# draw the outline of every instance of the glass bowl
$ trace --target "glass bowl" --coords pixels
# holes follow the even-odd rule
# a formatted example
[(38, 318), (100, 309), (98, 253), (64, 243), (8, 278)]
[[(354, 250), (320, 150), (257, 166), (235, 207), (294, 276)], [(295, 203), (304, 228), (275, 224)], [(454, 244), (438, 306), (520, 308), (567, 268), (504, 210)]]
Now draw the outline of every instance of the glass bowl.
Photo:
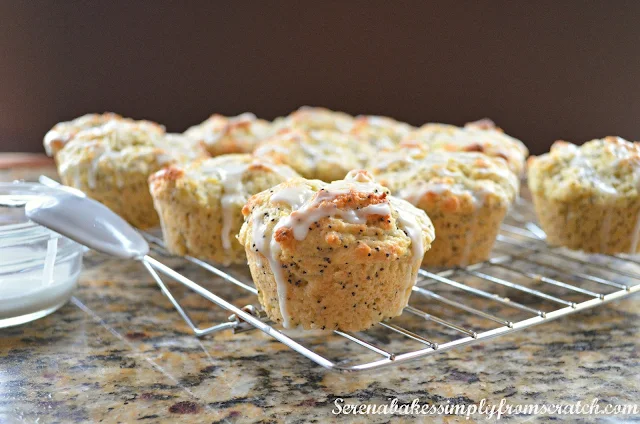
[(64, 305), (70, 298), (77, 284), (78, 277), (82, 267), (82, 257), (86, 248), (75, 242), (28, 220), (24, 212), (24, 205), (28, 200), (42, 195), (54, 193), (61, 190), (34, 183), (0, 183), (0, 328), (22, 324), (46, 316)]

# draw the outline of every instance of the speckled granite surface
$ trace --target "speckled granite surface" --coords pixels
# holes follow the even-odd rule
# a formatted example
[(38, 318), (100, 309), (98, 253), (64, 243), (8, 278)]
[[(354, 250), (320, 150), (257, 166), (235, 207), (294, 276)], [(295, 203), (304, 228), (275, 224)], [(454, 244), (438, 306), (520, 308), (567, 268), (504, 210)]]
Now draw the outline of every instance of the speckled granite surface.
[[(348, 420), (330, 415), (337, 396), (349, 402), (383, 403), (396, 396), (403, 403), (418, 398), (424, 403), (474, 403), (483, 399), (496, 404), (504, 397), (512, 404), (590, 401), (593, 397), (616, 404), (640, 402), (640, 296), (636, 296), (500, 338), (366, 374), (332, 374), (257, 331), (235, 334), (225, 332), (197, 340), (140, 264), (116, 260), (94, 253), (87, 254), (79, 288), (71, 302), (49, 317), (26, 325), (0, 330), (0, 422), (323, 422)], [(196, 295), (175, 290), (198, 322), (214, 322), (229, 314), (213, 309)], [(168, 260), (195, 279), (231, 296), (231, 289), (179, 261)], [(410, 421), (408, 417), (370, 416), (369, 422)], [(453, 417), (424, 417), (423, 422), (454, 422)], [(344, 346), (334, 339), (323, 353), (330, 354)], [(441, 329), (428, 334), (440, 342), (449, 334)], [(486, 323), (461, 318), (463, 325), (482, 328)], [(253, 302), (253, 298), (237, 296), (233, 300), (238, 306)], [(545, 417), (519, 417), (508, 421), (547, 421)], [(435, 304), (431, 313), (442, 313)], [(394, 346), (395, 340), (380, 338)], [(363, 423), (364, 417), (349, 417)], [(619, 422), (640, 418), (624, 417)]]

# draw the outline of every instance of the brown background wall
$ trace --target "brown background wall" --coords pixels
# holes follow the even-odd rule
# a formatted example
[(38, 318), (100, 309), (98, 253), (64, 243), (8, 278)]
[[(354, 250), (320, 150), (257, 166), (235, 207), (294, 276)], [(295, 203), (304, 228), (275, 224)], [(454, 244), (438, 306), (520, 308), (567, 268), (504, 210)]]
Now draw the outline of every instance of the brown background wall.
[(0, 151), (40, 151), (42, 134), (54, 123), (92, 111), (115, 111), (125, 115), (162, 121), (171, 130), (181, 130), (215, 112), (234, 114), (247, 110), (270, 119), (303, 104), (322, 105), (355, 113), (388, 114), (417, 125), (428, 120), (459, 123), (487, 116), (529, 144), (535, 153), (545, 151), (553, 140), (563, 138), (578, 142), (612, 133), (640, 140), (640, 1), (572, 2), (566, 1), (419, 2), (373, 1), (281, 2), (55, 1), (0, 1)]

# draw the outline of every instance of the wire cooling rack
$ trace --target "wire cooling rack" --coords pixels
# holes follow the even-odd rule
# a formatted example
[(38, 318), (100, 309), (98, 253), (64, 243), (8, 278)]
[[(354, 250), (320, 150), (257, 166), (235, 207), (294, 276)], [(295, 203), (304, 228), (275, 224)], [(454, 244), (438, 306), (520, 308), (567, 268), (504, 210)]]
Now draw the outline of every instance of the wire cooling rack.
[[(502, 226), (491, 258), (485, 262), (465, 267), (442, 270), (421, 269), (409, 303), (401, 316), (382, 322), (363, 332), (289, 330), (270, 322), (259, 306), (257, 291), (246, 267), (220, 267), (193, 257), (173, 258), (164, 250), (162, 239), (149, 232), (141, 232), (150, 243), (151, 251), (142, 262), (161, 289), (196, 336), (203, 336), (225, 330), (240, 332), (259, 330), (320, 365), (333, 371), (346, 372), (366, 371), (423, 357), (517, 331), (628, 296), (640, 290), (640, 259), (624, 255), (587, 255), (546, 245), (544, 232), (535, 224), (530, 202), (520, 198)], [(197, 323), (182, 304), (193, 304), (189, 298), (194, 293), (218, 306), (205, 308), (204, 315), (218, 318), (218, 323), (206, 326)], [(41, 182), (49, 185), (58, 184), (42, 177)], [(204, 314), (200, 307), (197, 314)]]
[[(143, 262), (157, 283), (195, 334), (201, 336), (228, 329), (238, 333), (257, 329), (322, 366), (340, 372), (365, 371), (431, 355), (461, 346), (517, 331), (628, 296), (640, 290), (640, 261), (628, 256), (585, 255), (560, 248), (546, 247), (544, 233), (529, 217), (532, 208), (529, 202), (521, 199), (503, 225), (492, 256), (488, 261), (471, 266), (437, 271), (422, 269), (408, 305), (401, 316), (378, 324), (366, 331), (355, 333), (339, 331), (327, 332), (284, 329), (268, 320), (258, 303), (257, 292), (247, 271), (240, 268), (222, 268), (192, 257), (184, 258), (191, 264), (211, 274), (205, 283), (198, 283), (164, 264), (154, 257), (167, 257), (161, 239), (149, 233), (143, 233), (152, 246), (152, 253)], [(173, 280), (232, 314), (226, 321), (204, 328), (197, 325), (171, 291), (165, 279)], [(231, 293), (226, 286), (231, 285), (238, 293)], [(225, 297), (217, 293), (228, 293)]]

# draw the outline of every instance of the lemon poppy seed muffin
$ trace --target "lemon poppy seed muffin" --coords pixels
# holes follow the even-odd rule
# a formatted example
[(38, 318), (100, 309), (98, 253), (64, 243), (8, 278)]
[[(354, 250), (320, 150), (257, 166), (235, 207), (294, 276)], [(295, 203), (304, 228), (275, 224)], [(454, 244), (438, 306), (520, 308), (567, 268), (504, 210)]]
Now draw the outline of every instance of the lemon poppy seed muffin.
[(412, 132), (416, 130), (416, 128), (406, 123), (398, 121), (390, 117), (369, 115), (365, 115), (356, 117), (350, 133), (366, 139), (370, 142), (372, 146), (379, 150), (393, 147), (397, 145)]
[(354, 117), (344, 112), (334, 111), (321, 107), (317, 107), (303, 106), (298, 109), (287, 116), (278, 118), (272, 123), (276, 132), (283, 129), (296, 129), (305, 131), (318, 130), (328, 130), (342, 132), (348, 132), (354, 124)]
[(579, 147), (564, 141), (554, 143), (549, 153), (529, 159), (529, 183), (536, 212), (549, 244), (587, 252), (611, 254), (622, 253), (637, 254), (640, 246), (640, 144), (627, 141), (619, 137), (610, 136), (603, 139), (592, 140)]
[(109, 112), (101, 114), (87, 114), (72, 120), (56, 124), (52, 129), (48, 131), (44, 138), (44, 145), (46, 153), (50, 156), (55, 157), (60, 149), (77, 134), (84, 130), (99, 127), (111, 122), (115, 122), (121, 125), (131, 124), (136, 127), (153, 133), (162, 134), (165, 132), (164, 127), (152, 121), (141, 120), (137, 121), (129, 118), (125, 118), (117, 114)]
[(103, 203), (130, 223), (140, 228), (147, 228), (157, 226), (159, 222), (148, 187), (148, 176), (168, 165), (192, 160), (207, 155), (200, 143), (178, 134), (158, 134), (128, 123), (111, 122), (102, 126), (82, 131), (76, 134), (57, 155), (58, 171), (64, 184), (78, 189), (84, 192), (90, 197)]
[(300, 326), (306, 329), (341, 329), (347, 331), (363, 330), (380, 321), (401, 314), (408, 301), (420, 264), (434, 237), (433, 226), (425, 213), (402, 200), (391, 196), (386, 188), (374, 182), (366, 171), (353, 171), (344, 179), (328, 184), (318, 180), (293, 179), (251, 197), (243, 210), (245, 221), (237, 238), (245, 248), (253, 279), (259, 291), (259, 300), (269, 317), (289, 328)]
[(215, 114), (203, 122), (195, 126), (190, 127), (184, 134), (188, 136), (203, 142), (211, 156), (234, 153), (251, 153), (256, 147), (262, 139), (269, 135), (271, 128), (271, 124), (267, 121), (257, 118), (253, 113), (244, 113), (237, 116), (231, 117)]
[(491, 121), (487, 119), (469, 123), (462, 127), (452, 125), (435, 123), (428, 123), (409, 134), (404, 140), (412, 144), (422, 144), (431, 150), (480, 152), (490, 156), (504, 159), (515, 174), (519, 177), (523, 175), (528, 150), (522, 142), (506, 134)]
[(319, 130), (305, 131), (297, 129), (286, 129), (266, 140), (257, 148), (253, 155), (260, 157), (266, 157), (276, 162), (289, 165), (305, 178), (321, 180), (327, 182), (342, 179), (350, 170), (363, 168), (374, 153), (373, 149), (366, 140), (350, 135), (328, 130)]
[(234, 263), (246, 263), (245, 251), (236, 238), (243, 221), (242, 209), (250, 196), (274, 186), (290, 178), (299, 177), (289, 166), (275, 164), (265, 159), (255, 158), (248, 154), (231, 154), (196, 161), (186, 166), (174, 165), (158, 172), (150, 177), (149, 183), (155, 206), (161, 221), (165, 244), (169, 251), (178, 255), (188, 255), (226, 265)]
[(403, 144), (396, 148), (382, 152), (379, 159), (372, 163), (371, 170), (376, 179), (391, 190), (392, 194), (408, 201), (426, 212), (433, 222), (437, 238), (424, 258), (423, 264), (429, 266), (448, 266), (466, 265), (486, 260), (489, 256), (499, 230), (500, 225), (515, 198), (518, 187), (518, 180), (503, 160), (472, 152), (431, 152), (422, 146)]

